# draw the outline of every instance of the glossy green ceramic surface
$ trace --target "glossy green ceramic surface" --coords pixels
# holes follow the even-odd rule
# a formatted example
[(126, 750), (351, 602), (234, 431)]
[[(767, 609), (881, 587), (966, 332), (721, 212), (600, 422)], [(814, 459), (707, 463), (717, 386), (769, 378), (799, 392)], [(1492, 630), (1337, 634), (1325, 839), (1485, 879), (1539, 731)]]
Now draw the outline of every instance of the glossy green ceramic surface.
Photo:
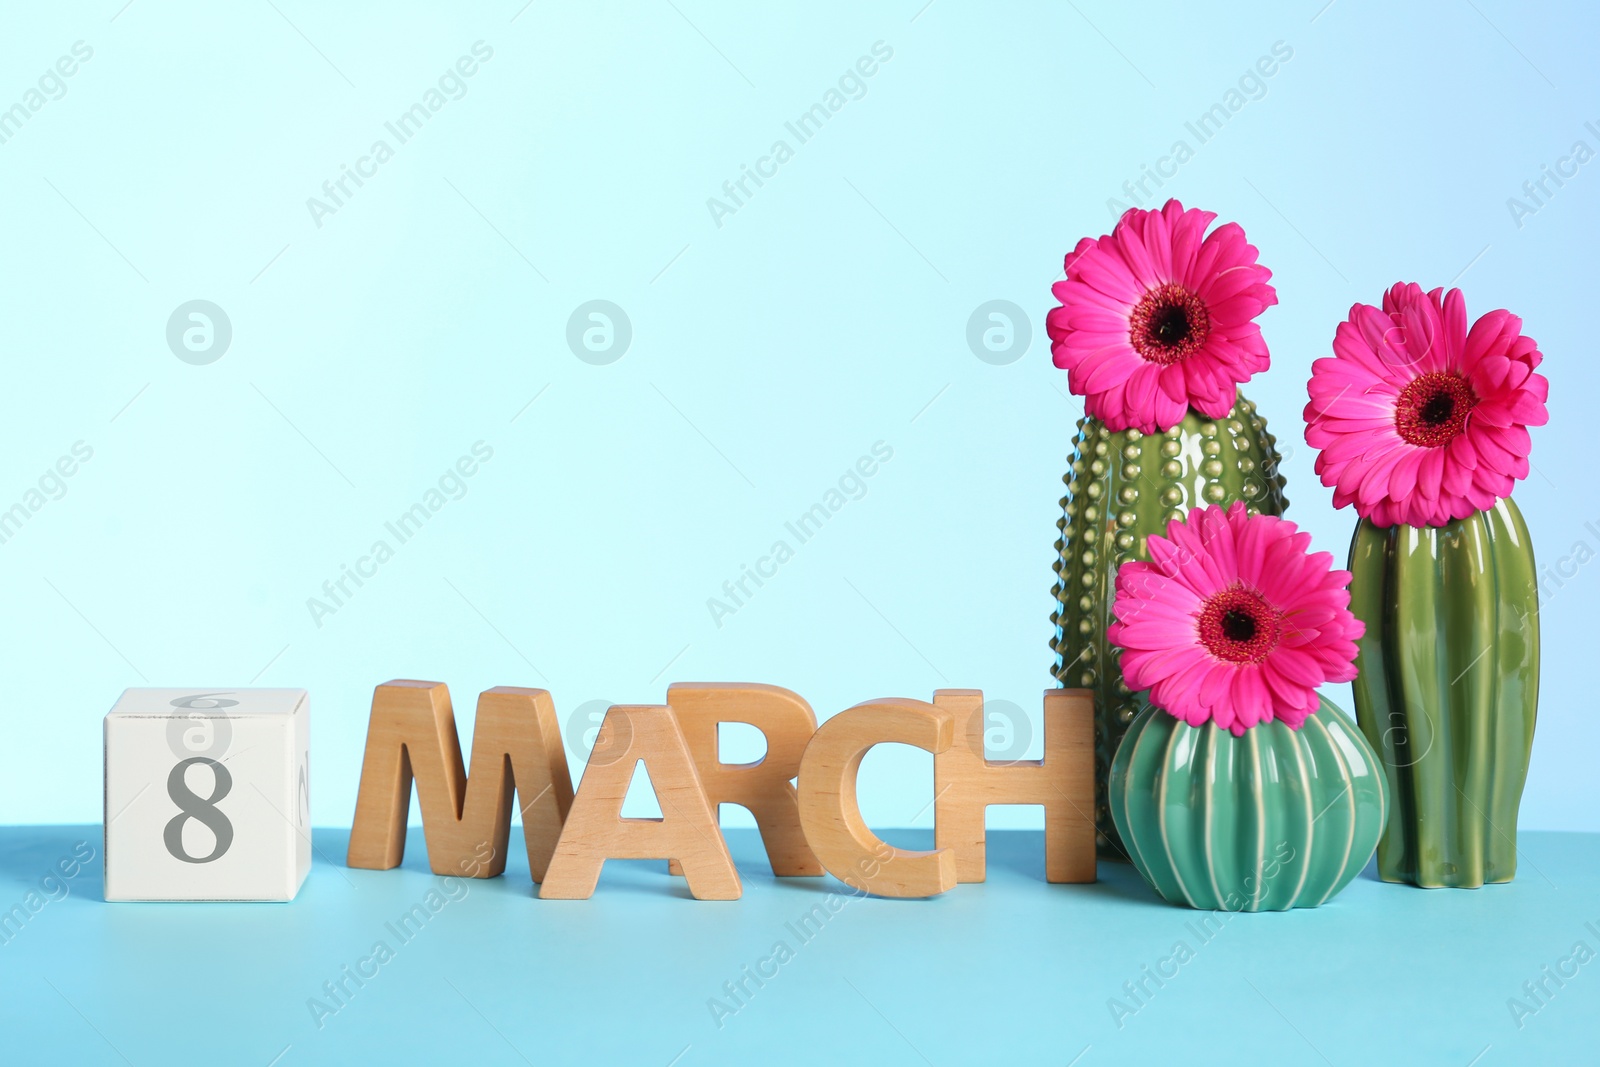
[(1257, 911), (1319, 906), (1345, 887), (1367, 863), (1383, 829), (1386, 801), (1384, 780), (1376, 755), (1353, 722), (1325, 699), (1298, 731), (1276, 722), (1260, 724), (1237, 736), (1210, 723), (1195, 728), (1153, 707), (1142, 712), (1130, 726), (1113, 762), (1109, 786), (1110, 811), (1134, 864), (1152, 887), (1169, 902), (1206, 910)]
[(1351, 546), (1352, 611), (1365, 623), (1354, 690), (1358, 720), (1383, 761), (1393, 801), (1385, 834), (1378, 850), (1380, 875), (1386, 880), (1435, 887), (1474, 887), (1515, 877), (1518, 809), (1528, 767), (1536, 718), (1539, 648), (1537, 576), (1528, 531), (1516, 506), (1507, 498), (1491, 509), (1437, 528), (1359, 524)]
[(1091, 689), (1095, 699), (1095, 792), (1099, 853), (1106, 858), (1124, 859), (1123, 847), (1107, 807), (1106, 790), (1111, 761), (1127, 728), (1146, 703), (1123, 683), (1116, 657), (1121, 652), (1107, 642), (1117, 568), (1127, 560), (1147, 560), (1146, 536), (1165, 532), (1169, 520), (1183, 518), (1192, 507), (1246, 501), (1252, 512), (1280, 515), (1286, 506), (1275, 441), (1252, 402), (1240, 396), (1227, 419), (1212, 420), (1191, 411), (1181, 424), (1162, 434), (1145, 435), (1136, 430), (1113, 432), (1095, 418), (1080, 418), (1058, 528), (1055, 595), (1059, 606), (1050, 619), (1058, 627), (1050, 645), (1057, 658), (1052, 672), (1062, 686)]

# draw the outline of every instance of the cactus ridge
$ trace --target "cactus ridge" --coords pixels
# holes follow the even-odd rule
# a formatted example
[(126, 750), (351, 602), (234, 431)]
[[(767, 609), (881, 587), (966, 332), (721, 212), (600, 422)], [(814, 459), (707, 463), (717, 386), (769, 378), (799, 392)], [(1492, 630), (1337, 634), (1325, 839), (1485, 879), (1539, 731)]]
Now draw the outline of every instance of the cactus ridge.
[(1355, 724), (1326, 699), (1298, 730), (1277, 722), (1259, 724), (1238, 737), (1210, 722), (1196, 728), (1152, 708), (1132, 723), (1115, 759), (1110, 788), (1111, 809), (1135, 864), (1148, 883), (1169, 902), (1204, 910), (1257, 911), (1319, 906), (1344, 888), (1364, 868), (1385, 826), (1385, 779), (1377, 758)]
[(1539, 649), (1537, 576), (1528, 529), (1509, 497), (1490, 509), (1440, 527), (1380, 526), (1361, 520), (1351, 545), (1352, 610), (1367, 626), (1359, 645), (1354, 693), (1358, 722), (1383, 762), (1393, 802), (1378, 853), (1380, 878), (1428, 887), (1474, 887), (1513, 879), (1517, 865), (1516, 832), (1521, 794), (1527, 774), (1536, 717)]

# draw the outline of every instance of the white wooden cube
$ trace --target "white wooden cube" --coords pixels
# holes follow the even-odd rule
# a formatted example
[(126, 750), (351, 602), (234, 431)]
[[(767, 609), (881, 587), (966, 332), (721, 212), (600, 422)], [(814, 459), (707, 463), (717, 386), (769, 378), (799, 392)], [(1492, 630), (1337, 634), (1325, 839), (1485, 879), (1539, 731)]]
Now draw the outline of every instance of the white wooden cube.
[(105, 718), (105, 899), (109, 901), (292, 901), (309, 872), (311, 861), (308, 767), (308, 693), (302, 689), (199, 689), (128, 688)]

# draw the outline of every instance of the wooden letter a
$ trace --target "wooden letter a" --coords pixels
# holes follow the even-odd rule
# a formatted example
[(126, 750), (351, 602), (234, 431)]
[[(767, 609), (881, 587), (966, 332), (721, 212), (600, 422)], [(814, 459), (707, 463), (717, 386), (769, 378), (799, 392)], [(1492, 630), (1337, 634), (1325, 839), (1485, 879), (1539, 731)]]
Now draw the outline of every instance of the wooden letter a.
[[(606, 858), (677, 860), (691, 892), (697, 899), (732, 900), (742, 895), (740, 881), (698, 777), (687, 744), (669, 706), (612, 706), (607, 710), (540, 893), (541, 899), (587, 899), (593, 894)], [(638, 762), (644, 761), (663, 816), (659, 818), (623, 818), (620, 812)]]

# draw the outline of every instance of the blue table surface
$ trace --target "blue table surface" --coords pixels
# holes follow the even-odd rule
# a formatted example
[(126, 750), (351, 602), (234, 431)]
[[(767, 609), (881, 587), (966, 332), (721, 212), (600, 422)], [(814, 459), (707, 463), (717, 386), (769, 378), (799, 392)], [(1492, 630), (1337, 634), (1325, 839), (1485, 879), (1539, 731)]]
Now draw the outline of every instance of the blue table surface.
[[(1476, 891), (1423, 890), (1378, 882), (1372, 868), (1323, 908), (1268, 914), (1201, 913), (1162, 904), (1128, 865), (1102, 862), (1098, 885), (1054, 886), (1044, 883), (1039, 832), (992, 831), (988, 880), (923, 902), (855, 898), (833, 878), (773, 879), (754, 830), (727, 831), (746, 888), (739, 902), (695, 902), (661, 862), (609, 862), (590, 901), (538, 901), (515, 832), (506, 876), (489, 880), (445, 880), (428, 872), (420, 831), (413, 830), (403, 867), (385, 873), (344, 868), (347, 830), (316, 830), (314, 871), (293, 904), (108, 904), (102, 901), (99, 826), (0, 828), (0, 907), (24, 906), (0, 932), (0, 1061), (9, 1064), (649, 1064), (1150, 1064), (1180, 1056), (1185, 1063), (1352, 1064), (1378, 1062), (1485, 1066), (1600, 1061), (1600, 892), (1600, 834), (1523, 833), (1518, 880)], [(82, 841), (96, 856), (72, 880), (46, 880)], [(897, 844), (927, 847), (927, 832), (887, 833)], [(419, 903), (427, 919), (398, 924)]]

